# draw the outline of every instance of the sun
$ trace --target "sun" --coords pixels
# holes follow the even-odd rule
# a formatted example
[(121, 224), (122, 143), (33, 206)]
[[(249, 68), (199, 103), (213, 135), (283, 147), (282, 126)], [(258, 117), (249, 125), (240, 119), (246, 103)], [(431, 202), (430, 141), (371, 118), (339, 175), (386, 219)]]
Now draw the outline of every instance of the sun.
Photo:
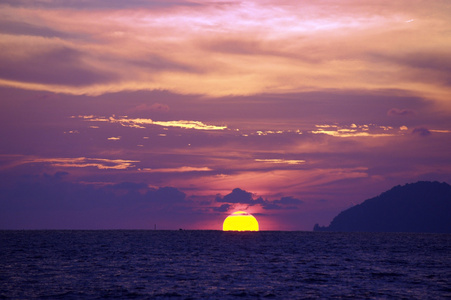
[(223, 226), (223, 231), (259, 231), (259, 226), (258, 222), (255, 217), (248, 213), (244, 211), (237, 211), (228, 216), (224, 221)]

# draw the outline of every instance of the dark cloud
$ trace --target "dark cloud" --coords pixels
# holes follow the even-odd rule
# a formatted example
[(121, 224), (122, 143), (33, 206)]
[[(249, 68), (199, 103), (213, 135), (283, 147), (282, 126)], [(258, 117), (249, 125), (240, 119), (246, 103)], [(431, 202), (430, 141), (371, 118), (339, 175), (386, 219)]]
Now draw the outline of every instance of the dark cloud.
[(431, 133), (427, 128), (419, 127), (420, 128), (416, 128), (412, 130), (412, 134), (413, 134), (425, 137), (431, 135)]
[(54, 37), (63, 38), (76, 37), (72, 35), (61, 31), (60, 31), (47, 27), (31, 24), (24, 22), (0, 20), (0, 32), (2, 33), (16, 35), (23, 35), (38, 36), (50, 38)]
[(170, 109), (169, 105), (158, 103), (151, 104), (143, 103), (132, 108), (128, 109), (128, 112), (140, 113), (143, 112), (143, 113), (148, 112), (168, 112)]
[(275, 200), (270, 202), (266, 200), (262, 207), (267, 210), (284, 209), (297, 209), (297, 205), (299, 205), (303, 203), (303, 201), (299, 199), (289, 196), (287, 197), (283, 197), (279, 200)]
[(320, 199), (315, 201), (318, 203), (326, 203), (331, 202), (329, 200), (325, 199)]
[(202, 102), (210, 112), (209, 117), (216, 120), (227, 116), (229, 124), (233, 125), (232, 121), (242, 122), (248, 126), (249, 120), (258, 121), (260, 126), (260, 130), (268, 128), (274, 129), (274, 124), (289, 124), (295, 127), (302, 123), (319, 124), (324, 123), (326, 119), (328, 123), (353, 123), (358, 124), (381, 123), (381, 116), (386, 116), (388, 111), (395, 107), (400, 107), (406, 111), (426, 111), (430, 104), (426, 100), (398, 90), (384, 90), (368, 92), (353, 90), (331, 92), (327, 91), (297, 93), (280, 95), (270, 94), (257, 95), (248, 97), (244, 96), (235, 96), (219, 98), (218, 101)]
[(33, 228), (81, 228), (106, 228), (125, 227), (138, 228), (143, 226), (149, 218), (160, 221), (159, 223), (167, 222), (167, 218), (175, 220), (183, 219), (186, 214), (194, 213), (195, 209), (190, 207), (191, 202), (187, 199), (185, 194), (176, 188), (171, 187), (151, 188), (143, 183), (122, 182), (115, 184), (100, 185), (88, 184), (66, 181), (65, 177), (71, 175), (64, 172), (59, 172), (52, 175), (46, 174), (39, 176), (23, 176), (15, 181), (15, 185), (8, 185), (4, 184), (0, 186), (0, 228), (26, 228), (29, 220), (33, 220)]
[(180, 191), (176, 188), (170, 187), (160, 187), (162, 188), (155, 189), (151, 189), (147, 192), (146, 197), (148, 200), (161, 202), (165, 204), (174, 203), (178, 202), (178, 203), (182, 202), (186, 200), (186, 194)]
[(380, 61), (385, 61), (409, 68), (409, 72), (405, 73), (404, 77), (415, 80), (413, 81), (439, 83), (448, 85), (451, 84), (451, 56), (448, 52), (432, 51), (426, 52), (403, 53), (383, 54), (380, 53), (376, 54), (371, 54)]
[[(219, 202), (235, 203), (252, 205), (261, 205), (264, 209), (268, 210), (285, 209), (296, 209), (298, 205), (304, 202), (294, 197), (283, 197), (280, 199), (271, 201), (265, 200), (261, 197), (254, 199), (254, 194), (246, 191), (239, 188), (235, 188), (231, 193), (223, 197), (216, 195), (216, 201)], [(230, 207), (229, 203), (228, 206), (223, 205), (215, 210), (220, 211), (227, 211)]]
[(422, 69), (426, 69), (442, 71), (448, 74), (451, 74), (451, 55), (447, 52), (440, 53), (432, 51), (430, 52), (420, 52), (407, 54), (397, 60), (400, 61), (412, 67)]
[(56, 172), (53, 176), (51, 175), (45, 174), (43, 175), (51, 178), (52, 178), (52, 177), (56, 179), (61, 179), (66, 176), (70, 174), (69, 173), (64, 171), (58, 171), (60, 172)]
[(388, 116), (401, 116), (414, 115), (415, 113), (415, 111), (411, 109), (407, 109), (391, 108), (387, 113)]
[(279, 200), (275, 200), (274, 203), (276, 203), (286, 205), (295, 205), (302, 204), (303, 202), (302, 200), (289, 196), (287, 197), (283, 197)]
[(100, 189), (106, 192), (113, 191), (116, 196), (128, 202), (131, 201), (144, 201), (166, 205), (171, 205), (175, 203), (181, 203), (187, 200), (186, 198), (186, 194), (173, 187), (149, 188), (147, 184), (143, 183), (123, 182), (116, 184), (112, 185), (108, 185)]
[(282, 209), (282, 206), (278, 205), (274, 203), (266, 203), (262, 205), (263, 209), (268, 210), (278, 210)]
[(220, 212), (226, 212), (230, 209), (231, 205), (229, 204), (223, 204), (219, 207), (215, 207), (214, 206), (213, 211)]
[(217, 195), (216, 200), (218, 202), (237, 203), (254, 205), (256, 204), (260, 204), (264, 203), (264, 201), (260, 196), (259, 198), (254, 200), (253, 198), (253, 194), (249, 192), (243, 190), (239, 188), (235, 188), (230, 194), (228, 194), (222, 198), (220, 195)]
[(123, 183), (114, 184), (110, 186), (111, 189), (124, 190), (135, 190), (148, 189), (148, 185), (144, 183), (125, 182), (121, 182)]
[(167, 71), (169, 70), (185, 72), (193, 72), (198, 73), (200, 72), (199, 68), (178, 62), (173, 61), (157, 55), (153, 54), (154, 55), (149, 55), (143, 60), (127, 60), (126, 62), (132, 65), (144, 68), (149, 71), (153, 70), (154, 71)]
[(20, 60), (14, 60), (13, 58), (4, 56), (0, 57), (0, 78), (12, 80), (16, 80), (35, 83), (58, 84), (62, 84), (74, 86), (87, 85), (112, 81), (117, 78), (110, 73), (101, 72), (83, 64), (83, 59), (84, 53), (68, 47), (62, 47), (49, 50), (43, 53), (29, 56)]
[(440, 52), (432, 50), (431, 51), (407, 53), (403, 52), (397, 52), (390, 54), (374, 53), (370, 54), (381, 60), (384, 60), (407, 66), (415, 69), (430, 70), (434, 70), (449, 73), (451, 69), (451, 55), (447, 52)]

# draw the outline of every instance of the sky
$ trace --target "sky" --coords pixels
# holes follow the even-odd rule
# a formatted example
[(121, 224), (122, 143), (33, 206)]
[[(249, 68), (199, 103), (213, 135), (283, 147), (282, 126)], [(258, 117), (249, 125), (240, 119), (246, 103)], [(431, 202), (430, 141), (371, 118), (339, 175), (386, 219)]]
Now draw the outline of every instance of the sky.
[(223, 220), (234, 211), (243, 210), (256, 216), (261, 230), (312, 230), (314, 224), (328, 225), (339, 212), (378, 195), (394, 186), (424, 180), (451, 183), (451, 5), (448, 0), (426, 1), (365, 1), (350, 0), (296, 1), (292, 0), (224, 1), (89, 0), (85, 1), (35, 0), (5, 0), (0, 3), (0, 205), (0, 229), (222, 229)]

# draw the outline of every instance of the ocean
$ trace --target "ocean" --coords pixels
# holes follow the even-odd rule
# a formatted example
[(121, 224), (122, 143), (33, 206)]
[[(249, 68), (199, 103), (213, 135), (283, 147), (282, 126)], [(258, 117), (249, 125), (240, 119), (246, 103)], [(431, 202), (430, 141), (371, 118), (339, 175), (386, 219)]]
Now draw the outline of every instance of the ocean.
[(0, 231), (0, 298), (95, 299), (103, 298), (142, 299), (246, 299), (266, 298), (283, 299), (347, 298), (370, 299), (442, 299), (451, 297), (451, 234), (289, 232), (264, 231), (256, 232), (235, 232), (182, 230), (178, 231), (122, 230), (100, 231), (69, 231)]

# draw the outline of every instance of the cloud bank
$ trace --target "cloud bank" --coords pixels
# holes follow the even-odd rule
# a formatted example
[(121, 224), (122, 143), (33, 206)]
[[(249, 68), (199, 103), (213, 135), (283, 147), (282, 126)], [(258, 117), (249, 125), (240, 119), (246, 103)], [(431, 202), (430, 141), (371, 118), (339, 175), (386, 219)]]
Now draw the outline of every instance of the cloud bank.
[(182, 94), (224, 95), (296, 92), (327, 89), (350, 90), (371, 90), (392, 89), (403, 90), (443, 101), (450, 92), (449, 87), (451, 59), (449, 52), (444, 50), (449, 43), (448, 33), (451, 26), (449, 19), (450, 9), (445, 1), (400, 1), (360, 1), (346, 0), (335, 6), (335, 0), (307, 3), (295, 1), (233, 1), (225, 3), (214, 1), (186, 1), (166, 2), (154, 1), (122, 3), (107, 1), (82, 2), (78, 3), (54, 1), (38, 2), (2, 2), (1, 7), (3, 19), (1, 28), (0, 85), (64, 93), (97, 95), (111, 92), (145, 90), (168, 90)]

